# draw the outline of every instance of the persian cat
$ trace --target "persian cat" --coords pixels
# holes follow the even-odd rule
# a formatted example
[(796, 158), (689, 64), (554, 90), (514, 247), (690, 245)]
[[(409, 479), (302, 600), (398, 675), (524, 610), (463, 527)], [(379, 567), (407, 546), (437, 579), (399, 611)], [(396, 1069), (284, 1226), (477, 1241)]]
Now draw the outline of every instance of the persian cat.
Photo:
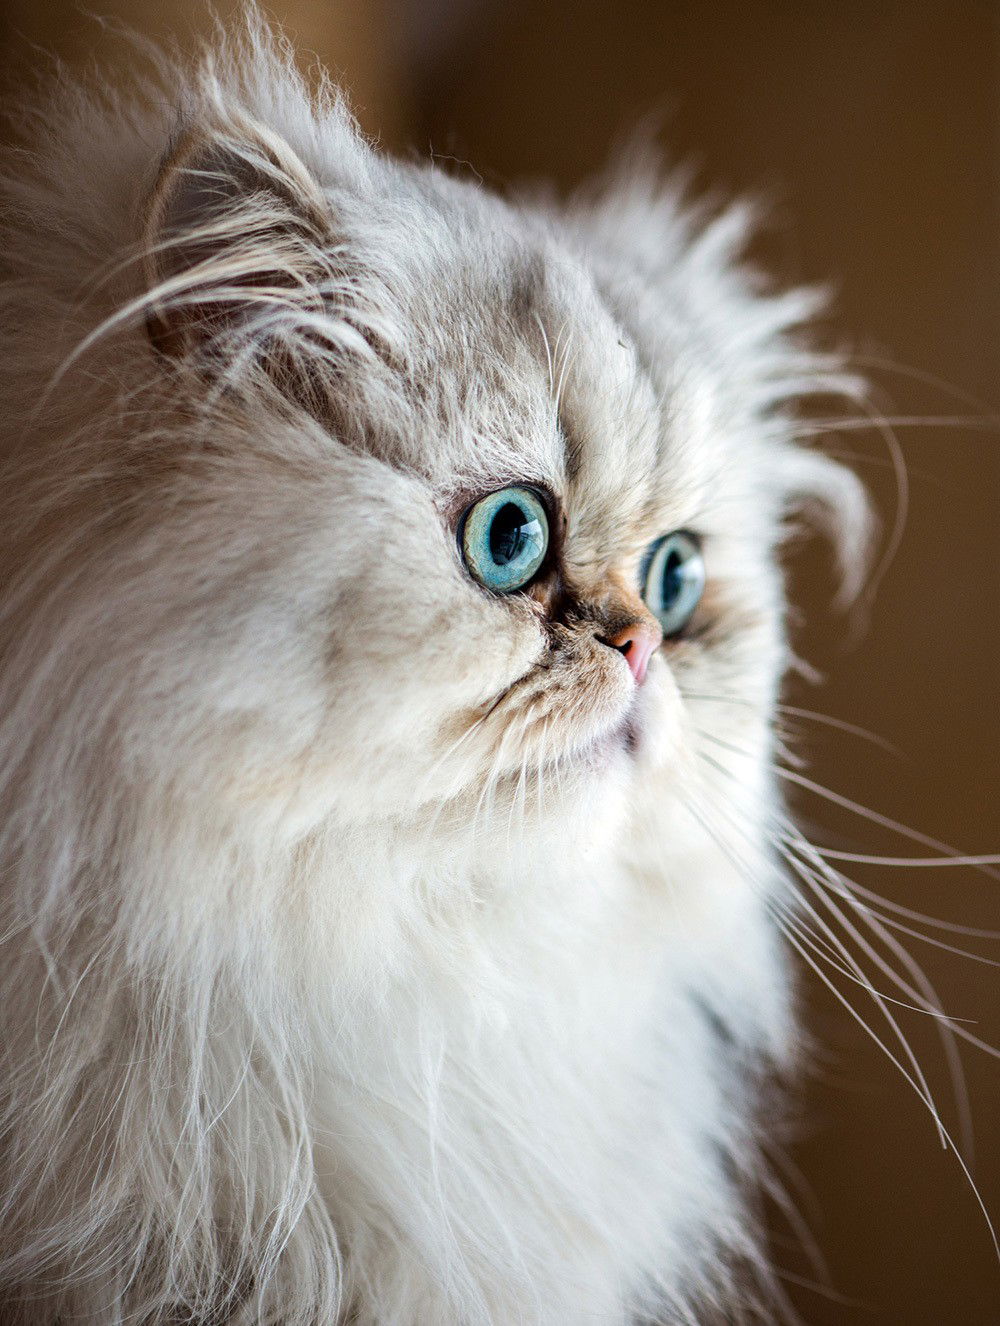
[(364, 139), (335, 89), (311, 96), (282, 45), (254, 17), (189, 68), (166, 59), (126, 96), (63, 81), (23, 109), (24, 144), (5, 169), (2, 302), (2, 617), (0, 1099), (0, 1314), (5, 1323), (237, 1326), (458, 1326), (735, 1320), (767, 1291), (755, 1206), (771, 1081), (797, 1042), (779, 921), (795, 904), (770, 842), (780, 805), (772, 765), (775, 696), (788, 661), (779, 548), (798, 512), (816, 508), (850, 551), (864, 541), (865, 501), (853, 475), (797, 442), (796, 402), (845, 385), (839, 364), (809, 347), (812, 292), (774, 293), (741, 261), (748, 211), (698, 209), (638, 166), (565, 204), (502, 198), (431, 165), (389, 160)]

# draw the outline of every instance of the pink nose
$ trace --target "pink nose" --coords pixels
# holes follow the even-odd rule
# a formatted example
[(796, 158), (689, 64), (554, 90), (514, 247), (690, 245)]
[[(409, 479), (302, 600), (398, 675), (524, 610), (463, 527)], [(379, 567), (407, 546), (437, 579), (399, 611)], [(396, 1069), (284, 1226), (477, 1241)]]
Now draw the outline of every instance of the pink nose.
[(662, 642), (662, 631), (658, 623), (648, 618), (636, 621), (606, 640), (608, 644), (623, 654), (637, 684), (641, 684), (645, 678), (650, 658)]

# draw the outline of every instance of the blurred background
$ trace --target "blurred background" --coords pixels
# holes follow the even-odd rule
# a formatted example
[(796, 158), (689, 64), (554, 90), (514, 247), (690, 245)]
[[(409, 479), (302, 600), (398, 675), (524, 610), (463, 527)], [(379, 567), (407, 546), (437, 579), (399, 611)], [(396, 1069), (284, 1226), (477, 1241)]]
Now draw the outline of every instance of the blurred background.
[[(862, 416), (826, 438), (828, 448), (857, 464), (891, 529), (899, 500), (897, 444), (910, 480), (907, 524), (863, 634), (829, 613), (832, 583), (822, 549), (804, 548), (790, 570), (797, 604), (796, 649), (826, 677), (820, 684), (791, 677), (785, 701), (832, 719), (787, 715), (810, 780), (921, 833), (974, 853), (1000, 852), (997, 773), (1000, 721), (996, 660), (1000, 654), (1000, 435), (997, 373), (1000, 300), (1000, 9), (974, 0), (808, 3), (797, 0), (617, 0), (275, 0), (266, 8), (287, 27), (307, 66), (318, 58), (349, 88), (363, 126), (390, 149), (466, 161), (497, 188), (542, 176), (567, 189), (600, 169), (639, 121), (655, 116), (668, 157), (692, 162), (701, 185), (764, 197), (772, 215), (760, 253), (782, 281), (828, 282), (836, 297), (828, 330), (875, 382), (878, 409), (895, 421), (891, 435)], [(803, 985), (817, 1051), (795, 1137), (780, 1159), (779, 1175), (798, 1214), (772, 1212), (774, 1250), (801, 1318), (814, 1326), (879, 1323), (931, 1326), (1000, 1323), (1000, 1265), (974, 1191), (910, 1086), (823, 983), (809, 973)], [(965, 869), (852, 864), (843, 868), (887, 901), (890, 920), (972, 954), (967, 958), (895, 929), (966, 1033), (1000, 1045), (1000, 941), (929, 927), (897, 909), (906, 908), (964, 927), (1000, 928), (1000, 881)], [(69, 61), (122, 68), (129, 55), (113, 30), (123, 24), (186, 42), (209, 22), (202, 0), (87, 0), (0, 0), (0, 49), (7, 72), (19, 78), (55, 51)], [(967, 1044), (961, 1054), (970, 1107), (964, 1107), (933, 1019), (894, 1008), (994, 1222), (1000, 1223), (1000, 1063)], [(795, 784), (790, 787), (802, 824), (827, 847), (894, 857), (935, 854), (875, 821)], [(861, 989), (839, 980), (840, 991), (883, 1036), (893, 1036)], [(867, 957), (865, 967), (887, 993), (906, 999)], [(836, 723), (870, 730), (883, 745)], [(238, 6), (219, 0), (223, 18)]]

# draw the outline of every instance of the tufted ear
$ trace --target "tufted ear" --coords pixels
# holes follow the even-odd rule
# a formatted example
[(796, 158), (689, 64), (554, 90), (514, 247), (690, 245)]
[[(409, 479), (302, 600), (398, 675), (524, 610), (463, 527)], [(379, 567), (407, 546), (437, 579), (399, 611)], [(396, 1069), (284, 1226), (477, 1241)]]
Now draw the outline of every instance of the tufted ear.
[(244, 115), (229, 117), (225, 127), (209, 131), (193, 129), (182, 137), (164, 164), (151, 203), (146, 230), (147, 330), (155, 350), (174, 359), (193, 360), (203, 372), (265, 372), (272, 381), (277, 371), (285, 371), (311, 341), (314, 346), (350, 336), (350, 328), (327, 315), (344, 288), (343, 255), (336, 242), (332, 210), (323, 190), (290, 146), (268, 128)]
[(801, 446), (781, 448), (778, 454), (778, 479), (788, 515), (796, 514), (829, 538), (836, 552), (840, 571), (839, 605), (845, 608), (859, 596), (872, 563), (877, 532), (877, 525), (866, 489), (854, 471), (818, 451)]

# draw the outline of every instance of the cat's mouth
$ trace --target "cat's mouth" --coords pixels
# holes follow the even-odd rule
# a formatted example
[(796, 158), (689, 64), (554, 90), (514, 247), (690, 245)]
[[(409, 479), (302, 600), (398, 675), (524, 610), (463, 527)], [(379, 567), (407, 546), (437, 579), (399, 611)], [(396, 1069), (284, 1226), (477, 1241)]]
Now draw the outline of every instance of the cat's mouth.
[(475, 724), (496, 723), (496, 753), (503, 752), (500, 761), (513, 774), (522, 776), (526, 767), (561, 774), (574, 770), (587, 773), (601, 773), (618, 762), (638, 756), (644, 743), (641, 697), (632, 685), (624, 686), (619, 669), (556, 679), (549, 668), (533, 668), (513, 683), (474, 720)]

